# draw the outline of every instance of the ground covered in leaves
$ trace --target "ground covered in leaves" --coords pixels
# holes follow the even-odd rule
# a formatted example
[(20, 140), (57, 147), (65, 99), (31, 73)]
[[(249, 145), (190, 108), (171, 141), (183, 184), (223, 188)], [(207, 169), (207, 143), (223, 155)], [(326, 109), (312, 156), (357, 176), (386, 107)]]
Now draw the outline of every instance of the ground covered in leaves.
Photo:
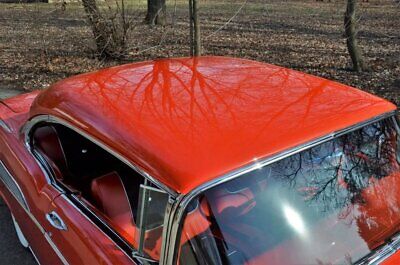
[[(298, 1), (292, 0), (283, 1), (271, 0), (200, 0), (200, 17), (202, 22), (203, 54), (233, 56), (253, 59), (283, 66), (342, 82), (382, 96), (398, 104), (400, 99), (400, 4), (392, 0), (375, 0), (359, 3), (359, 41), (369, 70), (360, 74), (350, 71), (350, 62), (343, 33), (343, 16), (345, 8), (345, 1), (318, 2), (311, 0)], [(133, 26), (129, 35), (128, 50), (129, 54), (125, 61), (105, 61), (96, 58), (92, 36), (79, 3), (69, 3), (64, 12), (58, 4), (0, 4), (0, 89), (14, 89), (27, 90), (47, 88), (53, 82), (72, 75), (122, 63), (165, 57), (187, 56), (189, 52), (188, 6), (185, 0), (168, 1), (168, 25), (161, 27), (150, 27), (142, 23), (145, 15), (145, 0), (135, 2), (128, 10)]]

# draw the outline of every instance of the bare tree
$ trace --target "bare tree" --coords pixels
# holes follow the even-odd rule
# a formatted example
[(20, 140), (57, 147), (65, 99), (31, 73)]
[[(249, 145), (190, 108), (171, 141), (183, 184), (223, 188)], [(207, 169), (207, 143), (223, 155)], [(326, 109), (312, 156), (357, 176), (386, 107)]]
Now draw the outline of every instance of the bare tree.
[(356, 12), (356, 4), (357, 0), (347, 0), (347, 6), (344, 18), (345, 36), (348, 49), (352, 62), (353, 66), (353, 70), (359, 72), (365, 70), (365, 68), (360, 49), (358, 45), (357, 38), (356, 39), (357, 34), (356, 25), (357, 27)]
[(145, 19), (146, 23), (147, 23), (151, 25), (165, 25), (166, 21), (166, 1), (164, 0), (147, 0), (147, 14)]
[(197, 0), (189, 0), (189, 6), (190, 26), (190, 35), (191, 47), (190, 52), (191, 50), (191, 56), (200, 56), (201, 54), (201, 43), (200, 28), (200, 24), (198, 16), (198, 5)]
[(116, 0), (113, 6), (109, 5), (106, 9), (108, 13), (104, 12), (101, 12), (97, 4), (96, 0), (82, 0), (85, 12), (86, 12), (88, 21), (93, 33), (96, 44), (98, 55), (103, 58), (120, 58), (126, 53), (126, 42), (127, 34), (130, 24), (127, 19), (124, 0)]

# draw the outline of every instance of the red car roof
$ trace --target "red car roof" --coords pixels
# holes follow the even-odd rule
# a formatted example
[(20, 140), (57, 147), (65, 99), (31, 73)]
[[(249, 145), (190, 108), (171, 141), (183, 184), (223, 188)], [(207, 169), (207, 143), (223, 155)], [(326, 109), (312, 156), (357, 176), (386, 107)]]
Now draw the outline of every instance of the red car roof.
[(42, 114), (51, 114), (66, 120), (97, 138), (160, 181), (180, 193), (186, 193), (199, 185), (260, 158), (266, 157), (397, 108), (394, 105), (380, 98), (350, 87), (324, 79), (276, 66), (248, 60), (219, 57), (200, 57), (194, 58), (165, 59), (119, 66), (73, 77), (59, 82), (38, 96), (31, 109), (31, 116)]

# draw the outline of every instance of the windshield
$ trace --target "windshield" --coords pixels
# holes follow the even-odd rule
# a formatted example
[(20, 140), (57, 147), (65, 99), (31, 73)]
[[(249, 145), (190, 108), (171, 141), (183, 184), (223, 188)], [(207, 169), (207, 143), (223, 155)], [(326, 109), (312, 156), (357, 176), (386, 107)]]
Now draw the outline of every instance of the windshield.
[(393, 119), (387, 119), (362, 128), (248, 173), (204, 192), (193, 200), (186, 211), (180, 244), (179, 264), (352, 264), (368, 254), (396, 232), (400, 223), (400, 193), (398, 137)]

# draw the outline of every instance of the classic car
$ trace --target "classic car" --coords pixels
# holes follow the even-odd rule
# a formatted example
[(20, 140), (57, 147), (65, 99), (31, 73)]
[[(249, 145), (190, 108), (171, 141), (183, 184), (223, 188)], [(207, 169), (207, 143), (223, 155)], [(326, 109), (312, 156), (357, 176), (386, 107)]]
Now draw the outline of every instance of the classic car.
[(399, 126), (396, 117), (396, 106), (385, 100), (351, 87), (289, 69), (249, 60), (221, 57), (166, 59), (123, 65), (76, 76), (60, 81), (46, 90), (32, 92), (4, 100), (0, 103), (0, 194), (11, 211), (18, 237), (24, 247), (29, 248), (40, 264), (274, 264), (366, 264), (375, 263), (400, 264), (400, 255), (395, 254), (400, 245), (400, 177)]

